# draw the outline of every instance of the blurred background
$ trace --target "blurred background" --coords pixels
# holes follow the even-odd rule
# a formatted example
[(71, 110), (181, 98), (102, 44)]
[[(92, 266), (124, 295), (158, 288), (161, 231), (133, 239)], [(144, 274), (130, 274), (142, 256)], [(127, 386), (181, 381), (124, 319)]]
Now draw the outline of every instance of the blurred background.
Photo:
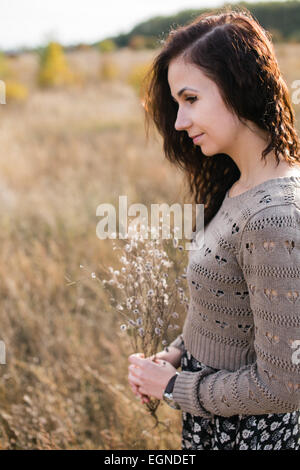
[[(117, 208), (119, 195), (127, 195), (129, 204), (137, 202), (147, 204), (181, 202), (183, 193), (183, 175), (164, 160), (161, 137), (153, 131), (148, 141), (145, 134), (141, 86), (143, 78), (171, 27), (185, 24), (205, 10), (223, 6), (222, 2), (173, 0), (141, 2), (135, 0), (103, 2), (93, 0), (67, 1), (1, 0), (0, 78), (6, 85), (6, 104), (0, 104), (0, 191), (1, 217), (0, 245), (1, 339), (6, 345), (6, 364), (0, 365), (0, 445), (2, 449), (180, 449), (181, 415), (163, 404), (159, 411), (161, 419), (169, 423), (171, 432), (161, 427), (153, 429), (153, 422), (143, 406), (134, 398), (127, 384), (128, 345), (120, 331), (118, 314), (111, 306), (101, 286), (80, 270), (80, 264), (97, 273), (99, 263), (116, 267), (117, 263), (111, 240), (99, 240), (96, 235), (96, 207), (102, 203), (113, 203)], [(300, 2), (296, 1), (242, 2), (272, 35), (281, 69), (291, 94), (293, 81), (300, 80)], [(299, 130), (300, 104), (294, 104)], [(67, 279), (82, 281), (69, 286)], [(226, 5), (241, 5), (234, 1)]]

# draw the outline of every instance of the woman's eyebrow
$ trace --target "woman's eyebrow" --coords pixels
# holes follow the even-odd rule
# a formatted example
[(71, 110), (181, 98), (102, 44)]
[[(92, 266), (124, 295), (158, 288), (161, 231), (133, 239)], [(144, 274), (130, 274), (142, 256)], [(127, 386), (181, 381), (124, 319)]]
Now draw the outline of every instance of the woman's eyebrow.
[[(197, 92), (198, 92), (200, 91), (193, 88), (189, 87), (184, 87), (177, 93), (178, 97), (180, 97), (184, 91), (189, 90)], [(173, 99), (175, 98), (172, 95)]]

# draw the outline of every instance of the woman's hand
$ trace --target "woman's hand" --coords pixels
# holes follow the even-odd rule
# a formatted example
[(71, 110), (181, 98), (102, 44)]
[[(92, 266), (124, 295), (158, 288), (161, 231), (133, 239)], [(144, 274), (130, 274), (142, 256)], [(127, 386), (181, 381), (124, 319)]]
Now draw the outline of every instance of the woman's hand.
[(151, 361), (154, 357), (156, 358), (164, 360), (170, 363), (177, 369), (180, 365), (181, 359), (183, 352), (179, 349), (173, 346), (169, 346), (168, 348), (159, 352), (154, 356), (150, 356)]
[[(172, 364), (176, 369), (180, 366), (182, 351), (176, 347), (170, 346), (169, 347), (159, 352), (155, 355), (149, 357), (146, 359), (153, 360), (155, 356), (155, 358), (164, 360)], [(139, 392), (139, 386), (134, 383), (129, 379), (129, 383), (133, 393), (136, 397), (141, 399), (142, 403), (146, 403), (149, 402), (149, 397)], [(144, 355), (141, 353), (137, 353), (136, 355), (144, 359)]]
[[(141, 399), (142, 403), (146, 403), (150, 401), (148, 396), (143, 394), (139, 392), (139, 386), (135, 385), (129, 378), (129, 375), (128, 377), (130, 386), (132, 390), (132, 391), (137, 398)], [(136, 353), (137, 356), (144, 358), (144, 354), (142, 353)]]
[[(170, 379), (176, 372), (176, 368), (170, 363), (156, 357), (155, 362), (148, 358), (144, 358), (139, 354), (134, 354), (128, 357), (130, 362), (128, 379), (133, 388), (141, 395), (151, 396), (158, 399), (162, 399), (164, 391)], [(145, 397), (142, 401), (147, 401)]]

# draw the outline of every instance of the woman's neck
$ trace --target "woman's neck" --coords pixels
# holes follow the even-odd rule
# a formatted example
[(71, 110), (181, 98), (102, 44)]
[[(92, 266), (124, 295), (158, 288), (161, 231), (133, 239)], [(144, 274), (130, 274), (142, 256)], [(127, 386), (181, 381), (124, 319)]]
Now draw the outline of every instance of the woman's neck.
[(229, 197), (234, 197), (266, 181), (274, 178), (283, 177), (295, 176), (300, 177), (300, 163), (296, 165), (291, 166), (285, 161), (281, 160), (276, 169), (271, 171), (269, 167), (266, 171), (261, 171), (254, 179), (254, 176), (250, 182), (244, 182), (241, 178), (234, 183), (230, 190)]
[(300, 162), (296, 165), (290, 165), (286, 160), (282, 154), (278, 154), (279, 162), (278, 164), (274, 149), (266, 155), (265, 159), (262, 159), (262, 153), (267, 147), (270, 142), (270, 137), (268, 133), (257, 126), (251, 121), (241, 122), (238, 128), (230, 150), (228, 153), (237, 166), (240, 171), (240, 177), (237, 183), (243, 189), (247, 190), (269, 179), (280, 177), (296, 175), (300, 176)]

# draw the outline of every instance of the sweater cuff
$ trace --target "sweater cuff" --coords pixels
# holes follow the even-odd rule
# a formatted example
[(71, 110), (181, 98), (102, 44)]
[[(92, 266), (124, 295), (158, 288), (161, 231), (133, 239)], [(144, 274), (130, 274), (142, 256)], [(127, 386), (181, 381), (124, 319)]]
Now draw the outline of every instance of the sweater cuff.
[(199, 397), (199, 387), (201, 379), (206, 376), (214, 372), (213, 368), (205, 367), (204, 369), (198, 372), (194, 372), (184, 371), (180, 372), (176, 379), (173, 391), (173, 397), (176, 402), (181, 406), (182, 411), (189, 413), (195, 416), (200, 416), (206, 418), (211, 419), (213, 415), (204, 408), (200, 402)]

